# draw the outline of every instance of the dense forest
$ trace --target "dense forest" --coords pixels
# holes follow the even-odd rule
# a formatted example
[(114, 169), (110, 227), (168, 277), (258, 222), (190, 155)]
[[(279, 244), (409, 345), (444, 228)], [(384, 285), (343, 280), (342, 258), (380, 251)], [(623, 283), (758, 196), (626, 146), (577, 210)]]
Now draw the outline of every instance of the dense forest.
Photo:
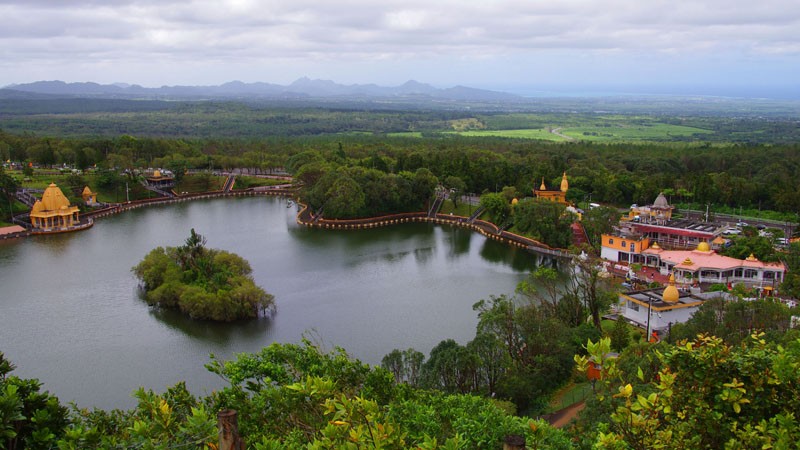
[(288, 137), (360, 134), (387, 136), (398, 134), (419, 138), (469, 134), (475, 131), (488, 136), (526, 137), (531, 139), (565, 141), (638, 142), (701, 142), (749, 144), (780, 144), (797, 142), (800, 137), (800, 104), (796, 102), (751, 101), (725, 99), (635, 98), (559, 99), (528, 99), (519, 103), (483, 104), (432, 102), (421, 105), (394, 101), (329, 100), (325, 101), (186, 101), (136, 100), (89, 98), (3, 98), (0, 90), (0, 129), (16, 133), (34, 133), (41, 136), (112, 137), (124, 134), (168, 138), (229, 138), (262, 139), (266, 137)]
[(613, 205), (650, 204), (662, 190), (672, 203), (710, 205), (713, 212), (716, 208), (772, 210), (788, 213), (783, 220), (795, 220), (800, 207), (799, 187), (800, 151), (797, 144), (773, 145), (731, 145), (628, 143), (607, 144), (584, 142), (555, 143), (519, 139), (450, 137), (428, 139), (355, 136), (278, 137), (253, 140), (231, 139), (186, 139), (122, 136), (111, 138), (80, 138), (48, 137), (0, 132), (0, 157), (5, 161), (30, 162), (43, 167), (109, 168), (126, 169), (149, 167), (212, 169), (246, 168), (266, 172), (282, 168), (298, 170), (303, 158), (312, 158), (327, 166), (358, 166), (392, 174), (428, 169), (440, 180), (455, 176), (464, 182), (465, 192), (498, 192), (505, 186), (514, 186), (519, 193), (530, 193), (543, 177), (548, 186), (556, 186), (563, 172), (567, 172), (570, 184), (568, 199), (581, 202), (588, 199)]

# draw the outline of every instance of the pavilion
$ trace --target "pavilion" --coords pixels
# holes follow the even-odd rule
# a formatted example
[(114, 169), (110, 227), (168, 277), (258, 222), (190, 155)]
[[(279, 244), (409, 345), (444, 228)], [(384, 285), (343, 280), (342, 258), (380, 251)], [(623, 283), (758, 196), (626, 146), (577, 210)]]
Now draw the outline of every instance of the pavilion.
[(78, 207), (71, 205), (69, 201), (60, 189), (55, 183), (51, 183), (45, 190), (42, 196), (42, 199), (35, 202), (30, 213), (30, 218), (32, 226), (32, 232), (36, 234), (61, 232), (84, 228), (86, 224), (81, 224), (79, 217)]

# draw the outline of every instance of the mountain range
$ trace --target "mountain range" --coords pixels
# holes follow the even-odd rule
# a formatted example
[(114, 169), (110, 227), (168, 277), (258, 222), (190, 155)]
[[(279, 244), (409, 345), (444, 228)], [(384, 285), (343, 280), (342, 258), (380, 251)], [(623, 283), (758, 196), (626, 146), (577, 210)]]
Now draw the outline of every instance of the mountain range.
[(399, 86), (389, 87), (372, 84), (342, 85), (329, 80), (310, 79), (303, 77), (286, 86), (262, 82), (247, 83), (235, 81), (216, 86), (165, 86), (154, 88), (119, 83), (115, 84), (100, 84), (92, 82), (67, 83), (62, 81), (40, 81), (24, 84), (9, 85), (2, 89), (5, 98), (29, 94), (40, 94), (50, 96), (137, 99), (281, 99), (361, 99), (424, 99), (449, 101), (510, 101), (522, 99), (517, 95), (501, 92), (458, 86), (443, 89), (411, 80)]

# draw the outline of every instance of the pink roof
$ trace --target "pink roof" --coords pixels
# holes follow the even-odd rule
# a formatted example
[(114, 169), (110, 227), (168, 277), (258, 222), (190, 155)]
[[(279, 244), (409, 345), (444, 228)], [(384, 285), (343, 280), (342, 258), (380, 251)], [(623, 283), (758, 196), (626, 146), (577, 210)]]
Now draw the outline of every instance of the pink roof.
[[(782, 262), (768, 263), (757, 260), (742, 260), (717, 254), (713, 251), (706, 252), (695, 250), (669, 250), (648, 248), (641, 253), (648, 255), (657, 255), (664, 261), (675, 264), (676, 268), (694, 271), (699, 269), (728, 270), (739, 268), (766, 269), (772, 269), (780, 271), (787, 271), (786, 267)], [(691, 260), (692, 264), (688, 265), (683, 263), (687, 258)]]
[(0, 235), (10, 234), (20, 232), (22, 232), (27, 231), (22, 227), (17, 225), (13, 225), (13, 226), (4, 227), (0, 227)]

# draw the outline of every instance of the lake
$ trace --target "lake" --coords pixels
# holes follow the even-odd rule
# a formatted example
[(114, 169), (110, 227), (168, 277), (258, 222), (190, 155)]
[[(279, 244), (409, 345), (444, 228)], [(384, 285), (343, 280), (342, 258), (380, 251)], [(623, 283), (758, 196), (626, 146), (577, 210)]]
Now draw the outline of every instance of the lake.
[[(203, 368), (211, 352), (225, 359), (241, 352), (254, 352), (273, 342), (297, 343), (304, 335), (328, 349), (341, 345), (353, 357), (375, 365), (393, 349), (414, 348), (426, 354), (442, 339), (452, 338), (463, 344), (473, 338), (477, 317), (471, 305), (492, 295), (512, 294), (516, 285), (536, 265), (536, 255), (489, 240), (477, 233), (455, 227), (416, 223), (356, 231), (311, 229), (295, 224), (296, 208), (287, 208), (285, 199), (265, 197), (206, 200), (143, 208), (101, 219), (88, 231), (0, 242), (0, 349), (18, 368), (13, 374), (38, 379), (64, 403), (75, 400), (80, 407), (127, 408), (136, 404), (130, 395), (139, 385), (159, 391), (184, 379), (191, 390), (200, 395), (223, 385), (220, 379)], [(207, 246), (237, 253), (250, 262), (256, 283), (275, 296), (277, 309), (273, 317), (229, 324), (195, 322), (173, 311), (152, 310), (137, 295), (137, 281), (130, 270), (155, 246), (182, 246), (192, 227), (207, 239)]]

